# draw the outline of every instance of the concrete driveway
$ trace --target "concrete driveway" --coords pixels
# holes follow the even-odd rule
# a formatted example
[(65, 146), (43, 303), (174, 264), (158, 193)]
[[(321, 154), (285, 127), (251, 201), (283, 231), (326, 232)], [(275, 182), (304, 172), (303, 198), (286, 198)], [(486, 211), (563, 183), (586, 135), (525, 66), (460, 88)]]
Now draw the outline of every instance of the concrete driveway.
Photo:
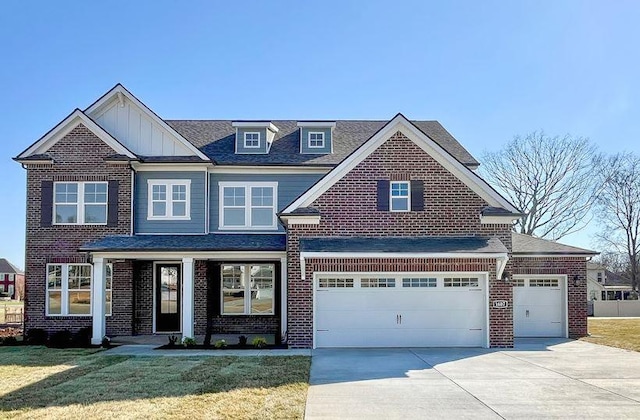
[(324, 349), (313, 351), (311, 374), (306, 410), (306, 419), (365, 418), (369, 419), (456, 418), (490, 419), (589, 418), (611, 419), (616, 418), (640, 419), (640, 353), (628, 351), (572, 340), (527, 340), (517, 342), (516, 348), (507, 350), (471, 349)]

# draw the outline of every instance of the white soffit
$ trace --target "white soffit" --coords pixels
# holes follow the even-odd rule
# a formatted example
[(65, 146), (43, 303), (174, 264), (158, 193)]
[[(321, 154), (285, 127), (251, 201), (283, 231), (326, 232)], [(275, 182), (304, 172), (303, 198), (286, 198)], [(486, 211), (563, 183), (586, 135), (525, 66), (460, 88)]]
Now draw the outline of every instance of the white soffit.
[(81, 124), (83, 125), (117, 153), (121, 154), (133, 159), (137, 159), (136, 155), (118, 141), (79, 109), (76, 109), (62, 121), (17, 157), (18, 160), (33, 155), (44, 153), (75, 128)]
[(385, 142), (394, 134), (399, 131), (416, 144), (483, 199), (491, 206), (501, 207), (515, 213), (520, 213), (513, 205), (470, 169), (465, 166), (447, 152), (439, 145), (421, 131), (401, 114), (398, 114), (373, 136), (324, 177), (286, 208), (281, 213), (289, 213), (297, 208), (309, 206), (319, 197)]
[(199, 150), (120, 84), (118, 84), (84, 111), (122, 143), (139, 155), (144, 156), (197, 156), (204, 160), (210, 159)]

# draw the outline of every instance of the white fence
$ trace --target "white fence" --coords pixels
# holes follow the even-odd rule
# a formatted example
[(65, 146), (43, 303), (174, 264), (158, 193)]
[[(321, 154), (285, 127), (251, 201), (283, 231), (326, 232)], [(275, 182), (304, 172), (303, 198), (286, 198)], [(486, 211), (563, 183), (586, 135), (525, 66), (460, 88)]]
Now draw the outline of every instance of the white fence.
[(594, 306), (594, 317), (640, 317), (640, 300), (628, 300), (606, 301), (597, 300), (593, 302)]

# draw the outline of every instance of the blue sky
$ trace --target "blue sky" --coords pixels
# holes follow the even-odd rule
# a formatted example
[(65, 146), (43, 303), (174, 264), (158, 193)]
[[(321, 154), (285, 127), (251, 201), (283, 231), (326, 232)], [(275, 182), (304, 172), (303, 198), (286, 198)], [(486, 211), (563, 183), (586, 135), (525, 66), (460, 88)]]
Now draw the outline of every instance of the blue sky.
[[(477, 157), (485, 150), (496, 150), (515, 135), (543, 129), (549, 134), (570, 134), (589, 137), (605, 152), (632, 151), (640, 154), (640, 53), (640, 3), (632, 1), (392, 1), (252, 2), (112, 1), (4, 1), (0, 7), (0, 43), (2, 47), (0, 119), (0, 196), (0, 255), (24, 267), (25, 171), (11, 159), (78, 107), (85, 108), (119, 81), (162, 117), (169, 119), (390, 119), (399, 111), (412, 119), (437, 119)], [(590, 248), (592, 228), (563, 241)]]

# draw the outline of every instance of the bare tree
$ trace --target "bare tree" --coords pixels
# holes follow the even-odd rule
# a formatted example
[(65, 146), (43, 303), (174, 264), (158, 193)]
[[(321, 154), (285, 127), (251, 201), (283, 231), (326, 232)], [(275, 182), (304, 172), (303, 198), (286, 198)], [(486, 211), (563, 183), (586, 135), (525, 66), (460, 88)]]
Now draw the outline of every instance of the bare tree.
[(496, 152), (487, 152), (483, 155), (481, 171), (484, 177), (502, 192), (525, 214), (517, 223), (514, 228), (517, 232), (555, 240), (584, 228), (590, 221), (590, 211), (594, 202), (597, 189), (594, 180), (594, 172), (602, 159), (588, 139), (569, 135), (550, 137), (541, 132), (534, 132), (523, 137), (517, 136), (502, 149)]
[(630, 153), (623, 153), (608, 158), (604, 169), (599, 176), (603, 183), (603, 187), (597, 201), (598, 218), (601, 230), (597, 237), (610, 250), (625, 254), (628, 259), (628, 271), (633, 290), (638, 290), (640, 275), (640, 158)]

